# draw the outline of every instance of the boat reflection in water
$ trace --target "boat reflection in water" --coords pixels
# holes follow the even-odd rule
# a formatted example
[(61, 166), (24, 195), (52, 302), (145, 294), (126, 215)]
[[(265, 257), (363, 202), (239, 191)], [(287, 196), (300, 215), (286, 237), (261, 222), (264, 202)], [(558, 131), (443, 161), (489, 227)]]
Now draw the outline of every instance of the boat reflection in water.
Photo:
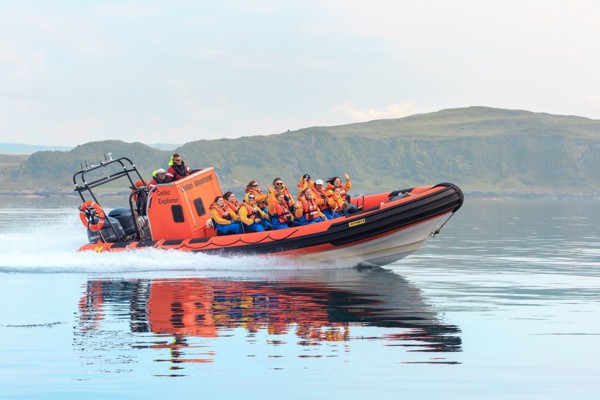
[(451, 353), (461, 351), (460, 330), (455, 326), (447, 324), (426, 304), (419, 290), (395, 273), (380, 268), (271, 272), (268, 277), (245, 275), (243, 279), (220, 278), (202, 278), (107, 280), (89, 280), (79, 304), (79, 323), (75, 330), (75, 346), (90, 363), (103, 362), (110, 365), (121, 364), (121, 368), (141, 357), (140, 350), (152, 351), (151, 360), (170, 362), (170, 369), (181, 369), (184, 363), (203, 363), (217, 360), (220, 352), (239, 351), (248, 363), (248, 357), (283, 357), (294, 358), (332, 357), (352, 353), (352, 342), (368, 341), (377, 346), (401, 346), (403, 357), (396, 362), (456, 363), (439, 354), (413, 359), (406, 354), (417, 352)]

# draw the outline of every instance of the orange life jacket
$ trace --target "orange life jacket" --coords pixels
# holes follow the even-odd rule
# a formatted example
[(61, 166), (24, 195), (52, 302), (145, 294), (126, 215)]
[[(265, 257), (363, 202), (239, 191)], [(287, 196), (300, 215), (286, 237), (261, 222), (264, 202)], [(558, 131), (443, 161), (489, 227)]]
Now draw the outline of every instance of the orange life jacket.
[(324, 187), (320, 192), (316, 187), (312, 190), (322, 201), (323, 199), (323, 203), (318, 205), (321, 211), (322, 211), (329, 208), (328, 205), (328, 197), (326, 191)]
[(251, 205), (244, 202), (240, 207), (243, 206), (246, 208), (247, 212), (247, 218), (251, 219), (260, 218), (260, 216), (261, 216), (259, 211), (254, 211), (254, 207)]
[(302, 208), (304, 216), (307, 221), (311, 221), (318, 217), (318, 208), (319, 208), (314, 198), (310, 199), (311, 200), (304, 198), (306, 197), (302, 197), (299, 199), (302, 205)]
[(289, 222), (287, 216), (291, 214), (289, 209), (285, 203), (283, 205), (278, 202), (275, 205), (277, 217), (281, 223), (285, 223)]
[(215, 209), (218, 213), (221, 219), (233, 220), (230, 212), (224, 208), (217, 205), (218, 204), (213, 204), (211, 207), (211, 209)]
[(239, 207), (239, 202), (236, 200), (233, 202), (226, 200), (225, 202), (230, 208), (236, 212), (239, 210), (240, 206)]

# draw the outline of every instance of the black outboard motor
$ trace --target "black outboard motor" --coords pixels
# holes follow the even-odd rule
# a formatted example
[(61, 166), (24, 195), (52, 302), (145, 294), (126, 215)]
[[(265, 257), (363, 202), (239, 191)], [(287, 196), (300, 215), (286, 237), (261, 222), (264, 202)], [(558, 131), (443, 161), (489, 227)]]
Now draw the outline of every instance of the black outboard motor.
[(110, 216), (110, 213), (107, 217), (103, 227), (99, 232), (93, 232), (88, 229), (87, 232), (88, 238), (90, 243), (95, 243), (99, 241), (112, 242), (117, 242), (121, 240), (126, 236), (125, 232), (118, 219)]
[(115, 218), (118, 220), (126, 235), (134, 235), (137, 231), (133, 213), (132, 213), (131, 209), (125, 208), (115, 208), (108, 213), (108, 216)]

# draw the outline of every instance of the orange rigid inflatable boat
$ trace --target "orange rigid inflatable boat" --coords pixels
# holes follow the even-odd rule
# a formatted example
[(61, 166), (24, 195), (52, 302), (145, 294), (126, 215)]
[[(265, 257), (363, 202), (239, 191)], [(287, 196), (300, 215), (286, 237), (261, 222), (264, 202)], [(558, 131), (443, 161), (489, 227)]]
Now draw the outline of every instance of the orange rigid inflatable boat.
[[(202, 169), (176, 182), (158, 185), (150, 190), (133, 163), (125, 157), (113, 160), (109, 155), (100, 164), (87, 167), (74, 174), (73, 183), (83, 202), (79, 209), (82, 222), (87, 230), (89, 243), (81, 247), (80, 251), (112, 252), (137, 250), (150, 247), (160, 249), (199, 252), (221, 255), (274, 255), (319, 262), (342, 261), (355, 265), (372, 266), (383, 266), (403, 258), (420, 248), (428, 238), (437, 234), (450, 217), (461, 207), (464, 197), (457, 185), (447, 183), (359, 196), (350, 200), (360, 211), (347, 216), (313, 224), (278, 230), (219, 236), (211, 226), (210, 207), (216, 196), (223, 194), (219, 179), (213, 168)], [(131, 193), (127, 202), (124, 198), (124, 207), (105, 212), (97, 196), (117, 191), (114, 181), (125, 182)]]

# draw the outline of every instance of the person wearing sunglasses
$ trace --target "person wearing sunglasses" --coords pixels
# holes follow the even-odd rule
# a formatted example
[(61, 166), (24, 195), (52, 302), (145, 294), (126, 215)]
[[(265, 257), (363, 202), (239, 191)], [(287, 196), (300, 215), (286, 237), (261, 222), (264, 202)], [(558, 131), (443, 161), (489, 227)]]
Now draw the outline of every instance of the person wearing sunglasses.
[(191, 168), (185, 164), (181, 157), (179, 153), (174, 153), (171, 157), (169, 164), (169, 168), (166, 173), (168, 181), (171, 182), (176, 181), (189, 175), (193, 172)]
[(293, 213), (295, 213), (295, 202), (292, 197), (287, 186), (283, 183), (282, 179), (278, 177), (273, 180), (273, 186), (269, 187), (269, 191), (273, 191), (277, 194), (283, 194), (286, 203), (289, 209)]
[(247, 193), (251, 193), (255, 195), (255, 200), (260, 208), (266, 213), (268, 212), (268, 194), (262, 192), (261, 188), (256, 180), (251, 180), (247, 185), (245, 191)]
[(273, 187), (269, 186), (268, 205), (271, 224), (273, 230), (284, 229), (293, 226), (299, 225), (295, 218), (286, 201), (284, 193), (278, 193)]
[(268, 222), (268, 216), (261, 210), (256, 201), (255, 195), (251, 193), (247, 193), (239, 209), (239, 216), (243, 225), (244, 232), (265, 232), (264, 222)]

